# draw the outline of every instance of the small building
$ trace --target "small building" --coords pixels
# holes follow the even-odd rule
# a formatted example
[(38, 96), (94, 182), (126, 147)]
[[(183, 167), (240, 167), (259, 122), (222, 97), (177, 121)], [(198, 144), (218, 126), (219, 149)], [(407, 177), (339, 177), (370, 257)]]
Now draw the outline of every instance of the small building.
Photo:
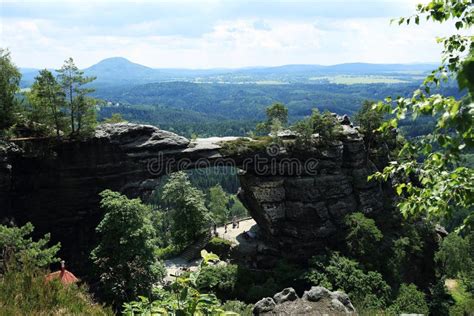
[(46, 282), (48, 282), (54, 279), (59, 279), (63, 285), (68, 285), (73, 283), (77, 283), (79, 280), (74, 274), (65, 269), (65, 262), (63, 259), (61, 262), (61, 268), (59, 271), (53, 272), (47, 275), (46, 278)]

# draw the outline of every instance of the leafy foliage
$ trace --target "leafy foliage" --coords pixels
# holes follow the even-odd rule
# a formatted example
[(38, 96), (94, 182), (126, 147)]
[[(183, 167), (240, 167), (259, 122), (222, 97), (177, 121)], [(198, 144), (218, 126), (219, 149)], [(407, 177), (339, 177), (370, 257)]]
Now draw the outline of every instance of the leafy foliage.
[(429, 309), (427, 303), (425, 299), (425, 294), (417, 289), (416, 285), (410, 284), (402, 284), (397, 297), (389, 309), (390, 312), (396, 314), (422, 314), (426, 315), (429, 313)]
[(455, 233), (451, 233), (445, 238), (443, 240), (435, 257), (443, 269), (447, 277), (462, 280), (469, 291), (474, 295), (474, 233), (470, 232), (467, 236), (463, 237)]
[(58, 80), (66, 96), (66, 104), (70, 119), (70, 129), (72, 135), (78, 135), (83, 132), (90, 133), (95, 123), (95, 104), (94, 100), (87, 96), (95, 90), (84, 86), (96, 79), (93, 77), (85, 77), (83, 71), (79, 70), (75, 64), (72, 58), (68, 58), (64, 63), (61, 69), (57, 70), (58, 74)]
[(274, 103), (265, 109), (267, 118), (265, 122), (257, 124), (256, 131), (262, 134), (267, 134), (270, 132), (275, 133), (282, 129), (283, 127), (287, 125), (288, 121), (288, 109), (281, 103)]
[(34, 227), (30, 222), (21, 227), (9, 227), (4, 225), (0, 225), (0, 261), (2, 265), (0, 268), (0, 273), (4, 273), (12, 269), (17, 269), (22, 266), (26, 265), (34, 267), (39, 267), (46, 268), (49, 264), (60, 261), (56, 256), (56, 255), (60, 248), (60, 244), (59, 243), (50, 247), (48, 247), (50, 240), (50, 235), (48, 234), (41, 239), (35, 241), (29, 236), (34, 232)]
[(380, 273), (373, 271), (364, 272), (356, 261), (344, 257), (337, 253), (333, 253), (330, 257), (324, 256), (315, 256), (311, 261), (309, 270), (304, 277), (314, 285), (320, 285), (330, 289), (340, 289), (347, 293), (355, 304), (368, 308), (380, 309), (386, 306), (389, 300), (390, 288), (383, 279)]
[(149, 294), (153, 285), (162, 279), (164, 275), (164, 268), (157, 260), (155, 256), (155, 240), (156, 232), (151, 221), (151, 210), (138, 199), (131, 200), (116, 192), (106, 190), (101, 193), (101, 207), (105, 214), (103, 219), (97, 227), (96, 230), (99, 235), (99, 242), (97, 246), (91, 253), (91, 258), (100, 280), (101, 295), (108, 301), (120, 306), (121, 302), (126, 301), (143, 294)]
[(153, 295), (156, 299), (152, 301), (148, 298), (143, 296), (139, 297), (140, 301), (134, 301), (123, 304), (123, 314), (128, 316), (157, 314), (190, 316), (199, 315), (237, 315), (236, 313), (230, 312), (225, 312), (219, 301), (214, 294), (206, 294), (200, 293), (197, 289), (197, 282), (201, 274), (202, 270), (207, 268), (211, 262), (215, 264), (219, 262), (218, 256), (202, 250), (201, 255), (203, 259), (198, 270), (187, 275), (178, 277), (169, 287), (158, 287), (154, 289)]
[[(432, 88), (437, 87), (450, 78), (457, 75), (460, 88), (467, 88), (471, 92), (474, 84), (471, 74), (466, 73), (472, 66), (472, 57), (474, 53), (473, 37), (456, 34), (438, 40), (444, 47), (441, 66), (425, 78), (422, 88), (414, 91), (411, 97), (399, 97), (394, 100), (387, 98), (385, 103), (380, 102), (376, 109), (391, 113), (394, 117), (382, 125), (381, 131), (395, 127), (409, 114), (413, 120), (425, 116), (432, 117), (435, 121), (434, 129), (426, 136), (406, 143), (400, 152), (398, 162), (394, 162), (374, 177), (386, 180), (390, 177), (402, 175), (411, 180), (395, 184), (396, 190), (401, 198), (399, 206), (403, 214), (425, 214), (435, 217), (448, 217), (456, 207), (471, 209), (474, 203), (474, 173), (472, 168), (464, 166), (461, 158), (463, 153), (472, 149), (474, 145), (474, 104), (470, 93), (463, 100), (458, 100), (453, 97), (446, 97), (438, 93), (432, 95)], [(474, 11), (471, 1), (466, 0), (456, 1), (446, 1), (434, 0), (424, 5), (418, 5), (416, 14), (411, 18), (399, 18), (399, 23), (420, 23), (420, 17), (425, 16), (427, 20), (441, 23), (452, 21), (456, 29), (470, 29), (474, 21)], [(473, 216), (472, 211), (468, 217)]]
[(196, 282), (197, 289), (203, 290), (214, 293), (219, 297), (229, 297), (234, 291), (237, 281), (237, 271), (238, 267), (235, 265), (230, 265), (220, 266), (210, 265), (202, 268)]
[[(383, 236), (381, 232), (376, 225), (374, 220), (366, 217), (363, 213), (357, 212), (346, 216), (345, 223), (348, 228), (348, 232), (346, 238), (346, 244), (350, 253), (356, 258), (363, 259), (372, 258), (377, 251), (379, 242), (380, 242)], [(371, 260), (364, 260), (369, 264)]]
[(39, 71), (39, 76), (35, 78), (35, 81), (32, 86), (30, 91), (27, 96), (31, 109), (29, 116), (30, 121), (39, 123), (47, 126), (51, 126), (55, 129), (57, 138), (60, 136), (61, 131), (64, 131), (67, 125), (63, 111), (65, 104), (65, 94), (61, 87), (56, 80), (52, 73), (46, 69)]
[(180, 247), (184, 247), (199, 237), (207, 227), (209, 222), (209, 212), (205, 205), (205, 197), (203, 193), (192, 186), (185, 172), (176, 172), (170, 176), (169, 181), (164, 185), (162, 199), (170, 206), (172, 224), (171, 225), (171, 236), (174, 244)]
[(213, 186), (209, 190), (209, 199), (208, 208), (212, 215), (214, 222), (219, 225), (223, 224), (229, 220), (230, 211), (227, 206), (229, 198), (220, 185)]
[(211, 252), (217, 254), (220, 258), (224, 258), (228, 257), (232, 244), (233, 243), (228, 240), (217, 237), (213, 237), (206, 246), (206, 249)]
[(21, 75), (17, 67), (12, 63), (10, 53), (8, 50), (0, 49), (0, 133), (13, 126), (16, 120), (15, 111), (18, 105), (18, 102), (14, 95), (19, 91), (19, 86)]
[[(314, 108), (311, 115), (295, 123), (292, 129), (299, 134), (297, 146), (307, 147), (316, 140), (320, 141), (324, 143), (334, 141), (341, 135), (342, 129), (340, 124), (334, 115), (328, 111), (323, 112), (322, 115), (318, 108)], [(312, 137), (317, 133), (317, 138)]]
[(111, 124), (120, 123), (126, 123), (127, 121), (123, 119), (122, 115), (119, 113), (113, 113), (109, 118), (105, 118), (103, 121), (103, 123)]

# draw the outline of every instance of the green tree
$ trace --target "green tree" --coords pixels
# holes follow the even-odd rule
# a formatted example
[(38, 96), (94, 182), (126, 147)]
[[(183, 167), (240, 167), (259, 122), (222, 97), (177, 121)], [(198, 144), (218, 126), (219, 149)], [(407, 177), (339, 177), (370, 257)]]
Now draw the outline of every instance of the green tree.
[(227, 206), (229, 199), (226, 193), (219, 184), (214, 186), (209, 189), (209, 199), (208, 208), (216, 224), (224, 224), (229, 218), (230, 212)]
[(151, 222), (151, 209), (138, 199), (130, 199), (116, 192), (105, 190), (100, 195), (102, 199), (100, 204), (105, 216), (96, 229), (99, 236), (99, 242), (97, 246), (90, 254), (100, 281), (100, 290), (102, 297), (116, 306), (120, 306), (122, 302), (131, 300), (139, 295), (149, 295), (153, 285), (162, 280), (164, 273), (164, 267), (157, 260), (154, 254), (156, 248), (155, 243), (156, 232)]
[(93, 105), (94, 104), (87, 95), (95, 90), (83, 86), (95, 80), (95, 77), (84, 77), (84, 73), (75, 65), (73, 59), (69, 57), (64, 63), (61, 69), (57, 70), (59, 82), (63, 89), (66, 96), (66, 100), (69, 111), (71, 133), (72, 135), (79, 134), (83, 128), (86, 120), (88, 124), (93, 112), (95, 113)]
[(309, 147), (315, 139), (314, 139), (313, 135), (317, 135), (319, 140), (324, 143), (336, 140), (341, 135), (342, 129), (341, 125), (333, 114), (328, 111), (321, 113), (316, 107), (312, 112), (311, 116), (305, 118), (295, 123), (292, 129), (298, 134), (297, 145), (301, 147)]
[(36, 77), (30, 91), (27, 95), (29, 102), (32, 106), (32, 113), (33, 121), (44, 123), (49, 126), (53, 126), (56, 132), (56, 136), (59, 137), (61, 132), (64, 128), (64, 117), (63, 110), (65, 103), (65, 95), (61, 87), (56, 80), (53, 75), (49, 70), (45, 69), (40, 71), (39, 76)]
[[(205, 294), (199, 292), (197, 284), (202, 271), (207, 268), (209, 262), (217, 263), (220, 261), (217, 255), (202, 250), (201, 253), (202, 260), (198, 270), (178, 277), (168, 287), (162, 288), (155, 288), (153, 294), (156, 300), (152, 301), (145, 297), (140, 297), (140, 301), (134, 301), (123, 304), (123, 315), (129, 316), (140, 315), (179, 315), (183, 316), (206, 315), (238, 315), (231, 312), (226, 312), (221, 305), (220, 302), (214, 294)], [(232, 280), (226, 280), (229, 284)]]
[(359, 110), (356, 114), (354, 119), (356, 123), (360, 126), (361, 131), (364, 135), (364, 141), (367, 152), (368, 155), (370, 151), (373, 148), (377, 138), (377, 136), (381, 134), (378, 130), (382, 125), (384, 120), (383, 115), (380, 111), (375, 110), (373, 107), (375, 103), (371, 101), (365, 100)]
[(436, 261), (441, 265), (447, 277), (452, 278), (460, 279), (470, 291), (474, 293), (474, 232), (470, 232), (467, 236), (462, 237), (455, 233), (451, 233), (445, 238), (443, 240), (435, 257)]
[(402, 314), (419, 314), (428, 315), (429, 311), (429, 308), (425, 298), (425, 294), (417, 289), (417, 287), (413, 284), (402, 284), (399, 290), (398, 296), (393, 303), (389, 308), (390, 312), (397, 315)]
[(17, 67), (12, 63), (10, 53), (8, 50), (0, 48), (0, 133), (11, 127), (15, 122), (15, 109), (17, 106), (16, 94), (19, 90), (19, 86), (21, 75)]
[[(357, 212), (346, 216), (345, 223), (348, 229), (348, 232), (346, 236), (346, 244), (350, 253), (361, 261), (369, 265), (373, 262), (377, 252), (378, 244), (383, 237), (381, 232), (376, 225), (374, 220), (366, 217), (363, 213)], [(374, 269), (374, 266), (370, 267)]]
[(35, 242), (29, 235), (33, 234), (34, 227), (30, 222), (21, 227), (9, 227), (4, 225), (0, 225), (0, 259), (1, 265), (0, 270), (0, 274), (13, 268), (21, 269), (22, 266), (27, 265), (33, 267), (46, 268), (49, 264), (60, 261), (56, 256), (56, 255), (60, 248), (60, 244), (59, 243), (50, 247), (48, 247), (50, 240), (50, 236), (48, 233), (42, 238)]
[(230, 210), (230, 217), (236, 216), (238, 218), (242, 218), (248, 216), (248, 212), (244, 205), (242, 203), (238, 198), (236, 195), (232, 195), (229, 201), (231, 205)]
[(205, 196), (201, 191), (192, 186), (185, 172), (176, 172), (171, 175), (168, 181), (163, 188), (162, 200), (171, 208), (171, 236), (174, 243), (179, 247), (184, 247), (198, 238), (203, 233), (207, 226), (209, 221), (209, 212), (205, 205)]
[[(396, 190), (401, 198), (398, 205), (403, 215), (424, 214), (434, 217), (449, 217), (456, 208), (474, 209), (474, 170), (463, 163), (462, 156), (474, 148), (474, 104), (472, 100), (474, 85), (472, 70), (474, 62), (474, 39), (472, 35), (455, 34), (437, 40), (444, 45), (440, 67), (427, 76), (421, 88), (414, 91), (410, 98), (400, 97), (394, 100), (387, 98), (385, 103), (381, 102), (376, 106), (378, 110), (391, 113), (394, 117), (382, 125), (381, 131), (395, 127), (409, 115), (414, 120), (425, 117), (431, 117), (435, 122), (435, 126), (427, 136), (408, 141), (400, 151), (398, 161), (392, 163), (381, 172), (376, 174), (376, 178), (385, 180), (395, 177), (412, 180), (395, 183)], [(471, 0), (446, 1), (434, 0), (426, 4), (419, 4), (415, 15), (408, 18), (399, 18), (399, 24), (406, 22), (419, 24), (422, 17), (440, 23), (452, 22), (457, 30), (472, 28), (474, 21), (474, 7)], [(463, 100), (457, 100), (453, 97), (446, 97), (438, 93), (433, 94), (432, 90), (451, 78), (457, 79), (460, 89), (467, 89), (467, 95)], [(472, 210), (464, 223), (467, 223), (474, 218)]]
[(274, 103), (266, 108), (266, 112), (267, 120), (264, 122), (257, 124), (257, 129), (256, 127), (257, 132), (262, 133), (276, 132), (284, 127), (288, 124), (288, 110), (283, 103)]
[(105, 118), (103, 121), (103, 123), (110, 124), (121, 123), (125, 123), (127, 122), (122, 116), (120, 113), (113, 113), (110, 118)]
[(332, 289), (341, 289), (350, 296), (351, 300), (356, 304), (365, 308), (372, 309), (379, 309), (385, 307), (388, 302), (390, 292), (390, 288), (383, 278), (381, 274), (375, 271), (364, 272), (356, 261), (340, 255), (336, 252), (329, 256), (314, 256), (310, 262), (310, 267), (305, 275), (306, 280), (315, 285), (320, 285)]

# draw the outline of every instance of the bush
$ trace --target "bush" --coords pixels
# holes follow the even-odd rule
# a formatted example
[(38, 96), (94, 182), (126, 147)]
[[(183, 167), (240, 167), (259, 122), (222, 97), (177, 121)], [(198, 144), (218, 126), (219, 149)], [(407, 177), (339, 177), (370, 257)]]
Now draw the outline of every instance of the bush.
[(342, 129), (341, 125), (333, 114), (327, 111), (321, 114), (318, 108), (312, 110), (311, 116), (297, 122), (291, 129), (299, 134), (297, 141), (297, 145), (303, 148), (308, 147), (312, 142), (312, 134), (319, 134), (319, 141), (324, 144), (338, 139), (342, 133)]
[(454, 278), (458, 278), (462, 281), (469, 292), (474, 293), (474, 230), (464, 237), (462, 237), (455, 233), (450, 233), (442, 242), (439, 250), (435, 256), (436, 261), (441, 265), (447, 277)]
[(368, 268), (375, 268), (374, 261), (374, 256), (376, 255), (378, 243), (383, 237), (381, 232), (376, 225), (374, 220), (366, 217), (363, 213), (357, 212), (348, 215), (345, 219), (345, 223), (348, 228), (348, 232), (346, 238), (346, 243), (349, 253), (365, 264)]
[(217, 254), (221, 259), (227, 258), (229, 256), (230, 250), (232, 246), (232, 242), (218, 237), (213, 237), (209, 242), (206, 247), (206, 250), (213, 253)]
[(155, 250), (155, 254), (158, 259), (163, 260), (169, 259), (179, 255), (180, 251), (181, 250), (174, 245), (169, 245), (166, 247), (162, 248), (158, 248)]
[(330, 257), (322, 256), (314, 257), (311, 261), (309, 270), (306, 274), (306, 279), (314, 285), (318, 285), (326, 287), (329, 289), (342, 290), (349, 295), (355, 305), (362, 305), (366, 308), (379, 309), (385, 307), (387, 304), (390, 292), (390, 288), (383, 279), (381, 274), (374, 271), (364, 272), (356, 261), (350, 259), (339, 255), (338, 253), (334, 253)]
[(222, 306), (223, 309), (227, 311), (234, 312), (241, 316), (249, 316), (253, 315), (252, 311), (253, 309), (253, 305), (251, 304), (247, 304), (243, 302), (236, 300), (229, 300), (231, 301), (226, 301)]
[(89, 315), (114, 315), (110, 309), (94, 303), (87, 292), (86, 287), (79, 287), (73, 284), (65, 286), (58, 280), (53, 280), (46, 283), (45, 278), (47, 271), (30, 266), (26, 266), (19, 269), (12, 269), (0, 277), (0, 315)]
[(392, 313), (398, 314), (405, 313), (409, 313), (423, 314), (428, 315), (429, 309), (427, 303), (425, 299), (425, 294), (417, 289), (417, 287), (413, 284), (402, 284), (399, 290), (398, 296), (388, 310)]
[(232, 297), (237, 281), (238, 269), (238, 265), (228, 265), (223, 266), (221, 265), (211, 265), (203, 267), (200, 272), (196, 282), (197, 289), (201, 291), (211, 292), (216, 294), (220, 298), (228, 298)]

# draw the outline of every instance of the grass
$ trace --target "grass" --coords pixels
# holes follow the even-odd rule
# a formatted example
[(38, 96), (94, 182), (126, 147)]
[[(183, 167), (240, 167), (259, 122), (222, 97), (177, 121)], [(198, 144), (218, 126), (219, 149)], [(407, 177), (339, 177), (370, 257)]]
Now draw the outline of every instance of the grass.
[(45, 282), (46, 271), (34, 268), (24, 268), (20, 270), (9, 271), (0, 276), (0, 316), (15, 315), (78, 315), (113, 315), (112, 310), (101, 305), (94, 303), (87, 291), (86, 287), (80, 287), (73, 284), (65, 286), (57, 280)]
[(228, 156), (243, 155), (248, 153), (265, 151), (268, 145), (272, 143), (271, 137), (267, 136), (260, 137), (256, 137), (252, 139), (246, 138), (239, 138), (235, 140), (231, 141), (226, 141), (221, 144), (222, 148), (220, 150), (223, 155)]

